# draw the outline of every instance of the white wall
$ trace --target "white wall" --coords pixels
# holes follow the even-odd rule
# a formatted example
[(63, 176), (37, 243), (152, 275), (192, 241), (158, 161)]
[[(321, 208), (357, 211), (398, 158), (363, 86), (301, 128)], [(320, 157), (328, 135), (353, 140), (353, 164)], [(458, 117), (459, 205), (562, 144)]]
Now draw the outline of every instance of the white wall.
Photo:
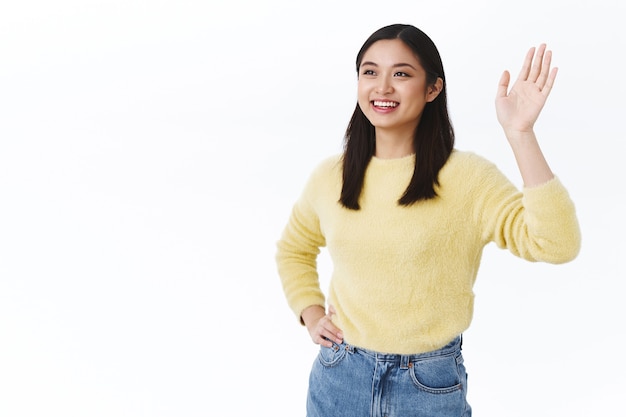
[[(500, 73), (508, 68), (516, 75), (527, 48), (545, 41), (554, 51), (554, 62), (560, 69), (557, 82), (537, 128), (547, 158), (576, 201), (583, 233), (583, 249), (577, 261), (561, 266), (526, 263), (488, 246), (478, 281), (475, 321), (465, 336), (464, 350), (470, 377), (469, 398), (478, 416), (618, 415), (620, 394), (626, 389), (622, 356), (624, 252), (624, 97), (625, 3), (618, 0), (507, 3), (499, 1), (254, 1), (26, 0), (0, 3), (0, 415), (9, 417), (242, 416), (303, 416), (308, 370), (317, 350), (286, 306), (274, 265), (274, 245), (308, 173), (321, 158), (340, 150), (343, 132), (354, 105), (356, 82), (353, 58), (368, 34), (388, 23), (411, 23), (425, 30), (440, 47), (448, 78), (450, 107), (459, 148), (478, 152), (497, 163), (517, 185), (522, 183), (495, 117), (493, 100)], [(325, 280), (331, 268), (324, 253), (320, 266)]]

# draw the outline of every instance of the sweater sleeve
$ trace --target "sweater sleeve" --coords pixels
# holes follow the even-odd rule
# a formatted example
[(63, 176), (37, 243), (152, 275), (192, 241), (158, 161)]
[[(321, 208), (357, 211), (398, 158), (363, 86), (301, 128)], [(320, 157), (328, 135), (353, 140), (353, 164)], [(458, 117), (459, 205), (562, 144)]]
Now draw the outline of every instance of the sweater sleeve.
[(317, 185), (315, 172), (309, 180), (303, 192), (293, 207), (290, 217), (281, 237), (277, 243), (276, 262), (282, 285), (288, 304), (299, 320), (304, 309), (312, 305), (325, 306), (325, 297), (320, 288), (317, 267), (317, 258), (320, 252), (320, 247), (325, 246), (325, 239), (320, 228), (319, 218), (314, 207), (315, 192)]
[(580, 231), (574, 205), (567, 191), (557, 177), (539, 186), (525, 188), (520, 192), (496, 167), (492, 165), (487, 170), (487, 174), (483, 179), (483, 190), (479, 191), (481, 204), (478, 210), (483, 232), (483, 239), (495, 242), (498, 247), (507, 249), (515, 255), (530, 261), (539, 261), (557, 264), (571, 261), (578, 255), (581, 243)]
[(553, 263), (564, 263), (572, 260), (579, 254), (581, 243), (581, 235), (574, 205), (566, 189), (557, 176), (551, 180), (539, 186), (524, 188), (522, 203), (525, 208), (525, 221), (528, 230), (532, 232), (532, 238), (528, 244), (532, 248), (528, 251), (536, 254), (537, 260)]

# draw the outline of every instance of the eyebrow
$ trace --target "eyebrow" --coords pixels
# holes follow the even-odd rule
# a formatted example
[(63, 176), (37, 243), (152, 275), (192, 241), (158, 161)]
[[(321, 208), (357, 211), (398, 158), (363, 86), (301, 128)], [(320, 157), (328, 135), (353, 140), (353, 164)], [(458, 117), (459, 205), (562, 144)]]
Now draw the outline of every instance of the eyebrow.
[[(410, 64), (406, 63), (399, 63), (392, 65), (393, 68), (404, 67), (409, 67), (415, 70), (416, 70), (416, 68)], [(366, 62), (361, 63), (361, 66), (369, 65), (371, 66), (378, 67), (378, 64), (375, 63), (370, 61), (366, 61)]]

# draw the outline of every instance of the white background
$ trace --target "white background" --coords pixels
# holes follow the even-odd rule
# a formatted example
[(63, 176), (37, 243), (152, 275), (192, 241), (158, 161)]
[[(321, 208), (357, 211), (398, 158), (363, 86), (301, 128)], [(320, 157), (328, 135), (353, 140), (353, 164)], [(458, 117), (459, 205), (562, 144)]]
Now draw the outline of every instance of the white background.
[[(303, 416), (308, 371), (317, 350), (286, 305), (274, 264), (275, 243), (309, 172), (323, 157), (340, 151), (342, 136), (356, 100), (355, 56), (363, 41), (377, 28), (395, 22), (416, 24), (433, 38), (443, 57), (458, 148), (478, 152), (495, 162), (516, 184), (522, 185), (512, 156), (495, 118), (493, 99), (501, 72), (507, 68), (516, 75), (527, 48), (546, 41), (561, 72), (536, 129), (548, 160), (575, 199), (583, 234), (583, 250), (574, 262), (558, 266), (526, 263), (488, 245), (476, 287), (476, 310), (473, 325), (465, 335), (464, 353), (470, 377), (469, 399), (477, 416), (622, 416), (624, 389), (624, 226), (624, 97), (625, 3), (619, 0), (579, 1), (356, 1), (42, 0), (2, 1), (0, 8), (0, 417)], [(320, 265), (324, 286), (331, 268), (323, 252)]]

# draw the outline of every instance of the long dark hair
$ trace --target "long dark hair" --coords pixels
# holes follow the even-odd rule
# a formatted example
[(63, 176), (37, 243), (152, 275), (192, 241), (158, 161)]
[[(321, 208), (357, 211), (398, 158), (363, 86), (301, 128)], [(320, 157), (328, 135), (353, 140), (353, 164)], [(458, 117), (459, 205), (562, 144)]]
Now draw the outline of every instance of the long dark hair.
[[(413, 176), (403, 195), (398, 199), (398, 204), (408, 206), (418, 201), (431, 199), (437, 196), (435, 186), (439, 185), (438, 174), (452, 152), (454, 145), (454, 131), (447, 111), (446, 82), (441, 57), (433, 41), (423, 32), (414, 26), (401, 24), (394, 24), (379, 29), (369, 37), (358, 52), (356, 60), (356, 69), (358, 75), (363, 56), (372, 44), (380, 40), (400, 39), (413, 51), (426, 73), (426, 81), (429, 86), (435, 84), (438, 78), (442, 78), (443, 84), (441, 91), (433, 101), (426, 104), (419, 123), (414, 134), (413, 145), (415, 153), (415, 164)], [(345, 134), (343, 156), (343, 183), (340, 202), (347, 209), (360, 210), (359, 199), (363, 185), (366, 168), (375, 152), (375, 128), (366, 117), (357, 103)]]

